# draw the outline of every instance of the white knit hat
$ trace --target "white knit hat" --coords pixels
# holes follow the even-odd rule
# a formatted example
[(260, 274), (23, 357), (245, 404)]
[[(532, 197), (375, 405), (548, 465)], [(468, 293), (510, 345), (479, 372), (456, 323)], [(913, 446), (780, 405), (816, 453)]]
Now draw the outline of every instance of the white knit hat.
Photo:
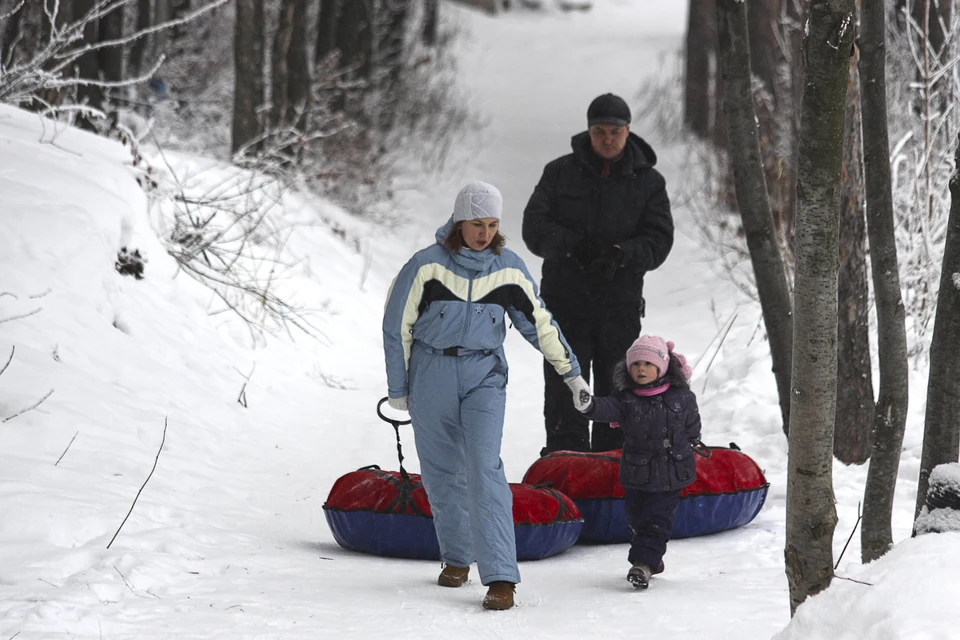
[(454, 207), (453, 218), (454, 222), (465, 221), (484, 218), (494, 218), (499, 220), (501, 216), (503, 201), (500, 191), (493, 185), (478, 181), (467, 185), (457, 195)]

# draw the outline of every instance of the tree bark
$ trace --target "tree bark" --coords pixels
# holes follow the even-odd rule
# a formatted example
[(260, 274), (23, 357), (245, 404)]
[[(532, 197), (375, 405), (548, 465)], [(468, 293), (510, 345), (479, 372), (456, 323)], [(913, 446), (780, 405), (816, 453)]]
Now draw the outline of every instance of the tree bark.
[(388, 130), (392, 127), (395, 120), (398, 101), (397, 91), (403, 68), (404, 38), (411, 0), (395, 0), (384, 5), (386, 28), (378, 48), (383, 69), (382, 82), (382, 113), (378, 125), (383, 130)]
[(908, 369), (905, 313), (901, 294), (895, 230), (887, 121), (887, 100), (885, 84), (886, 20), (884, 3), (865, 2), (862, 9), (859, 63), (863, 80), (861, 97), (862, 107), (865, 188), (871, 267), (878, 325), (879, 392), (875, 410), (873, 445), (865, 489), (861, 541), (862, 562), (869, 562), (883, 555), (893, 544), (891, 522), (894, 496), (908, 405)]
[(290, 110), (288, 89), (289, 81), (289, 54), (293, 37), (295, 4), (298, 0), (282, 0), (279, 13), (278, 25), (273, 44), (271, 70), (271, 113), (270, 122), (272, 128), (277, 129), (282, 128), (287, 121)]
[(262, 133), (257, 113), (264, 100), (263, 62), (264, 62), (262, 33), (263, 17), (263, 0), (236, 0), (235, 49), (235, 91), (231, 138), (231, 149), (234, 154), (256, 139)]
[(706, 44), (711, 40), (711, 33), (716, 27), (716, 12), (713, 6), (715, 0), (689, 0), (688, 19), (685, 50), (684, 122), (694, 135), (702, 139), (708, 139), (711, 116), (711, 95), (710, 88), (712, 83), (710, 63), (711, 52)]
[[(97, 52), (99, 65), (104, 80), (118, 82), (123, 79), (124, 46), (119, 45), (101, 49)], [(101, 42), (110, 40), (121, 39), (124, 34), (124, 5), (119, 5), (113, 10), (100, 18), (98, 37)]]
[(328, 55), (336, 49), (336, 38), (339, 8), (340, 6), (339, 0), (320, 0), (317, 27), (317, 41), (315, 49), (315, 62), (318, 64)]
[(439, 0), (425, 0), (424, 7), (424, 18), (421, 36), (423, 43), (428, 46), (435, 46), (438, 41), (439, 7)]
[(369, 11), (369, 0), (351, 0), (343, 3), (337, 26), (336, 40), (337, 48), (341, 53), (341, 67), (356, 67), (356, 72), (348, 75), (352, 77), (369, 78), (372, 70), (372, 15)]
[(791, 380), (793, 388), (790, 414), (785, 559), (792, 615), (805, 599), (828, 587), (833, 577), (832, 542), (837, 520), (832, 480), (833, 440), (837, 385), (837, 275), (839, 259), (838, 233), (845, 104), (849, 71), (849, 58), (855, 35), (855, 0), (812, 0), (804, 45), (805, 66), (799, 146), (793, 351)]
[(870, 307), (866, 253), (866, 223), (864, 213), (863, 149), (861, 135), (860, 82), (855, 55), (850, 60), (845, 122), (840, 223), (840, 268), (838, 282), (838, 379), (834, 445), (834, 457), (846, 464), (862, 464), (868, 460), (871, 452), (873, 424), (875, 410), (868, 329)]
[[(79, 58), (76, 68), (79, 78), (86, 79), (99, 80), (100, 68), (97, 51), (90, 51)], [(102, 109), (103, 99), (103, 92), (100, 87), (81, 84), (77, 86), (77, 102), (97, 110)], [(99, 38), (99, 20), (89, 20), (85, 25), (82, 42), (84, 46), (95, 44)], [(91, 12), (97, 4), (95, 0), (76, 0), (75, 4), (76, 14), (79, 18), (85, 16)], [(94, 119), (82, 113), (77, 119), (77, 126), (88, 131), (96, 131)]]
[(754, 77), (759, 79), (769, 94), (775, 98), (775, 85), (783, 54), (777, 37), (779, 33), (780, 0), (754, 0), (749, 3), (748, 18), (751, 69)]
[[(144, 67), (144, 55), (148, 48), (150, 36), (142, 36), (133, 42), (130, 49), (129, 66), (131, 76), (138, 76), (146, 70)], [(137, 0), (136, 6), (137, 8), (136, 27), (137, 31), (142, 31), (147, 29), (153, 24), (152, 11), (152, 4), (151, 0)]]
[(765, 325), (770, 341), (774, 375), (776, 379), (785, 430), (789, 422), (792, 324), (791, 293), (774, 228), (766, 186), (751, 90), (750, 58), (745, 3), (734, 0), (716, 0), (719, 51), (724, 89), (723, 100), (731, 145), (729, 150), (736, 188), (738, 205), (754, 272)]
[[(915, 515), (919, 515), (928, 490), (930, 472), (939, 464), (957, 462), (960, 454), (960, 347), (960, 168), (956, 168), (950, 183), (951, 204), (947, 227), (934, 329), (930, 350), (930, 361), (923, 444)], [(955, 167), (960, 167), (960, 142), (959, 140), (955, 158)]]
[(299, 129), (303, 130), (306, 112), (309, 103), (311, 78), (309, 63), (307, 37), (307, 0), (295, 0), (293, 19), (292, 36), (287, 58), (288, 80), (288, 90), (287, 95), (288, 111), (287, 120)]

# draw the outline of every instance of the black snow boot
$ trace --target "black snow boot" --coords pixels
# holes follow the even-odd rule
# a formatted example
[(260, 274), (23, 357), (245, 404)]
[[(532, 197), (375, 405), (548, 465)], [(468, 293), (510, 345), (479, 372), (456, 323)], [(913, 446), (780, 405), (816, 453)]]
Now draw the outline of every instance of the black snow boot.
[(652, 574), (651, 569), (645, 564), (639, 564), (632, 566), (627, 575), (627, 580), (632, 584), (635, 589), (642, 590), (648, 588), (650, 579)]

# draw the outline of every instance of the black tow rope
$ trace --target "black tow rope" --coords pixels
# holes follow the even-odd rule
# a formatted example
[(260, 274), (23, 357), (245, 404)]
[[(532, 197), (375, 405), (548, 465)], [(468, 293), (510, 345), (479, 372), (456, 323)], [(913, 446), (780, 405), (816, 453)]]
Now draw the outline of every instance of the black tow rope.
[(693, 445), (692, 449), (694, 453), (705, 458), (709, 458), (712, 454), (712, 450), (699, 439), (698, 442)]
[(400, 438), (399, 427), (404, 425), (411, 424), (412, 420), (401, 421), (390, 418), (384, 415), (381, 410), (384, 403), (388, 402), (389, 397), (384, 397), (379, 402), (377, 406), (377, 413), (380, 419), (392, 425), (396, 433), (398, 457), (400, 466), (400, 473), (404, 483), (410, 483), (410, 478), (403, 465), (403, 457)]

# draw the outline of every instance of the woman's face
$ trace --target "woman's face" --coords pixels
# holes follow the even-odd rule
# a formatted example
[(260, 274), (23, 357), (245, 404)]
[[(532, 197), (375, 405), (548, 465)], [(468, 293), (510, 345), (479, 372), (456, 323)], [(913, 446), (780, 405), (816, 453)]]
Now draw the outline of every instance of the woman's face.
[(634, 382), (638, 384), (647, 384), (653, 382), (659, 378), (659, 371), (657, 366), (651, 363), (642, 360), (630, 364), (630, 375)]
[(499, 219), (490, 217), (492, 218), (482, 218), (462, 222), (460, 228), (464, 243), (467, 247), (475, 251), (479, 251), (484, 249), (489, 246), (498, 231), (499, 225)]

